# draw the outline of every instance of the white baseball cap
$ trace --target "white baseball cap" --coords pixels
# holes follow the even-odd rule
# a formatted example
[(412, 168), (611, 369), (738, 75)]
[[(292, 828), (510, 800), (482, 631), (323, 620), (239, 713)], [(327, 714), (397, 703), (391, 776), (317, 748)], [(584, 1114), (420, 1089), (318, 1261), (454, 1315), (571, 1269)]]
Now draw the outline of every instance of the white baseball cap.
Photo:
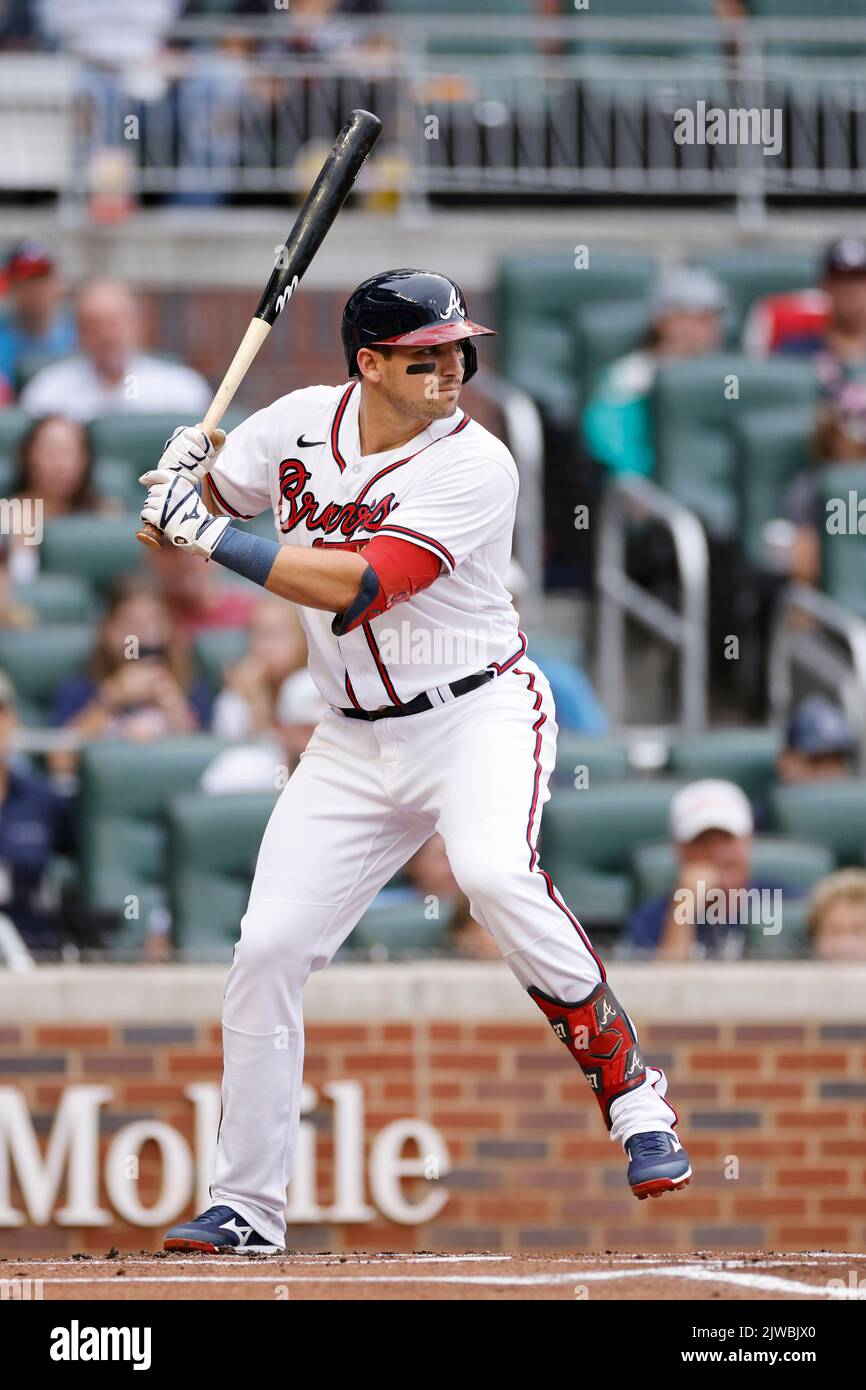
[(670, 810), (670, 827), (673, 840), (679, 844), (688, 843), (706, 830), (718, 829), (739, 837), (753, 833), (754, 823), (750, 803), (742, 789), (733, 783), (719, 779), (705, 779), (690, 784), (677, 792), (672, 799)]

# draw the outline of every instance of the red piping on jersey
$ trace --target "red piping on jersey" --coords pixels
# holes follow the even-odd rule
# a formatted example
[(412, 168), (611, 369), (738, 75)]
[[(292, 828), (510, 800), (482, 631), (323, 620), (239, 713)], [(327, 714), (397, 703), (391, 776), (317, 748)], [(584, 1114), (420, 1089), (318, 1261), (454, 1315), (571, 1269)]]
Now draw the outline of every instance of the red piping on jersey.
[(359, 383), (355, 380), (348, 388), (339, 402), (331, 428), (330, 439), (333, 456), (341, 472), (345, 470), (346, 464), (339, 450), (339, 429), (349, 400), (355, 388)]
[(381, 478), (391, 471), (410, 461), (435, 444), (451, 437), (462, 431), (471, 421), (471, 417), (465, 414), (463, 420), (444, 436), (430, 441), (412, 454), (385, 466), (366, 483), (355, 500), (356, 505), (361, 502), (366, 492)]
[(252, 519), (255, 514), (246, 515), (241, 513), (231, 506), (221, 494), (213, 478), (212, 474), (208, 474), (207, 476), (210, 487), (215, 499), (220, 507), (230, 515), (238, 519)]
[(405, 703), (397, 696), (396, 691), (383, 661), (369, 623), (365, 622), (362, 627), (369, 648), (386, 691), (392, 703), (396, 706), (401, 706)]
[(507, 671), (526, 651), (527, 643), (527, 639), (525, 635), (519, 631), (519, 636), (521, 640), (521, 646), (505, 663), (501, 664), (494, 662), (488, 663), (488, 668), (493, 668), (500, 675)]
[(345, 682), (344, 682), (347, 694), (353, 706), (359, 710), (362, 708), (355, 695), (348, 673), (347, 671), (345, 674)]
[(564, 913), (580, 936), (599, 969), (601, 982), (606, 982), (606, 974), (602, 963), (580, 924), (562, 900), (549, 875), (538, 863), (537, 849), (532, 842), (532, 828), (538, 806), (541, 769), (539, 757), (541, 741), (541, 730), (548, 717), (541, 710), (542, 692), (535, 689), (535, 673), (515, 667), (513, 673), (519, 676), (528, 678), (528, 688), (535, 697), (533, 709), (540, 712), (540, 716), (532, 728), (536, 735), (533, 756), (535, 768), (532, 799), (526, 829), (526, 837), (530, 852), (529, 871), (540, 873), (545, 883), (548, 896), (557, 908)]

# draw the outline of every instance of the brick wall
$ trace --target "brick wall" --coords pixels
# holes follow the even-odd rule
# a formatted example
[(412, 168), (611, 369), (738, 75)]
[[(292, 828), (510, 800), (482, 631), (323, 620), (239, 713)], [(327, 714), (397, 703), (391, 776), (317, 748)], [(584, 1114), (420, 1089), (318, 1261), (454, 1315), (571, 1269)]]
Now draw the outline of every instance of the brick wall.
[[(607, 1138), (596, 1103), (575, 1063), (502, 966), (334, 966), (309, 985), (305, 1122), (315, 1132), (315, 1190), (323, 1219), (291, 1226), (288, 1243), (298, 1249), (683, 1250), (706, 1248), (861, 1249), (866, 1235), (866, 1025), (862, 1009), (864, 971), (823, 970), (816, 985), (814, 966), (723, 967), (713, 983), (704, 974), (676, 1019), (660, 1010), (659, 968), (617, 971), (613, 986), (637, 1021), (647, 1059), (665, 1069), (695, 1173), (690, 1189), (657, 1203), (637, 1203), (625, 1187), (623, 1154)], [(185, 1009), (178, 969), (169, 991), (159, 987), (164, 970), (115, 970), (116, 985), (75, 994), (54, 984), (63, 971), (47, 972), (40, 1002), (40, 980), (0, 981), (1, 1016), (8, 1021), (0, 1029), (0, 1088), (13, 1087), (24, 1097), (43, 1156), (63, 1092), (69, 1087), (105, 1085), (114, 1093), (99, 1109), (99, 1186), (102, 1206), (112, 1208), (103, 1177), (107, 1152), (116, 1134), (134, 1121), (163, 1121), (196, 1150), (195, 1109), (184, 1089), (194, 1083), (218, 1084), (220, 1073), (219, 1001), (224, 972), (193, 970)], [(448, 1200), (435, 1220), (423, 1226), (401, 1225), (378, 1214), (359, 1224), (330, 1224), (326, 1209), (334, 1203), (335, 1108), (325, 1089), (333, 1082), (359, 1082), (364, 1108), (365, 1197), (372, 1206), (367, 1160), (377, 1133), (410, 1115), (435, 1125), (447, 1146), (452, 1170), (437, 1179)], [(112, 1219), (100, 1227), (63, 1226), (54, 1213), (46, 1224), (0, 1227), (2, 1254), (96, 1252), (154, 1247), (161, 1230)], [(155, 1142), (142, 1146), (138, 1196), (146, 1206), (158, 1199), (164, 1176)], [(414, 1176), (401, 1184), (411, 1201), (430, 1192), (430, 1182)], [(796, 1014), (801, 999), (818, 995), (811, 1017)], [(21, 1184), (12, 1176), (11, 1206), (22, 1209)], [(708, 997), (716, 1000), (718, 1021), (709, 1021)], [(455, 968), (461, 975), (457, 989), (447, 983)]]

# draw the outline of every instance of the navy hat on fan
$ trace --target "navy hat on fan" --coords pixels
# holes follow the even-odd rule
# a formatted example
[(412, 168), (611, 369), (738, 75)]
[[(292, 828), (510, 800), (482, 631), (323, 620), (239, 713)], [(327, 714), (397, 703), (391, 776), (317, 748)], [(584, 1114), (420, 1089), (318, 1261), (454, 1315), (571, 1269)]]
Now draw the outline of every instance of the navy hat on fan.
[(852, 754), (855, 748), (855, 741), (846, 719), (841, 709), (831, 701), (821, 696), (812, 696), (803, 700), (797, 707), (788, 725), (787, 746), (789, 750), (809, 756), (818, 756), (836, 754)]
[(824, 267), (824, 275), (866, 274), (866, 240), (858, 236), (845, 236), (831, 243), (825, 252)]
[[(479, 335), (495, 335), (495, 331), (473, 322), (469, 317), (463, 293), (455, 282), (438, 273), (413, 269), (398, 269), (381, 273), (367, 280), (357, 287), (347, 302), (342, 316), (341, 333), (349, 376), (358, 376), (357, 353), (360, 348), (393, 345), (412, 347), (434, 345), (451, 341), (463, 341)], [(468, 382), (477, 370), (477, 355), (474, 343), (464, 341), (464, 383)]]

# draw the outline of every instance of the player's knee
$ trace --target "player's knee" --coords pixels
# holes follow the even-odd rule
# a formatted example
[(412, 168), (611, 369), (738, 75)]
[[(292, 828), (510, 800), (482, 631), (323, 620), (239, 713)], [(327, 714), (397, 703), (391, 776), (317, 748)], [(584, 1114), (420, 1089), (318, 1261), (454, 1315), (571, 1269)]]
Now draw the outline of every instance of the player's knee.
[(310, 972), (315, 936), (304, 929), (302, 917), (291, 910), (291, 906), (279, 901), (268, 900), (251, 902), (241, 922), (241, 936), (235, 952), (235, 964), (254, 972), (263, 980), (267, 972), (283, 977), (290, 976), (305, 980)]
[(497, 897), (501, 894), (505, 877), (504, 865), (498, 855), (495, 839), (491, 842), (469, 837), (457, 847), (448, 846), (448, 856), (454, 876), (462, 892), (473, 902)]

